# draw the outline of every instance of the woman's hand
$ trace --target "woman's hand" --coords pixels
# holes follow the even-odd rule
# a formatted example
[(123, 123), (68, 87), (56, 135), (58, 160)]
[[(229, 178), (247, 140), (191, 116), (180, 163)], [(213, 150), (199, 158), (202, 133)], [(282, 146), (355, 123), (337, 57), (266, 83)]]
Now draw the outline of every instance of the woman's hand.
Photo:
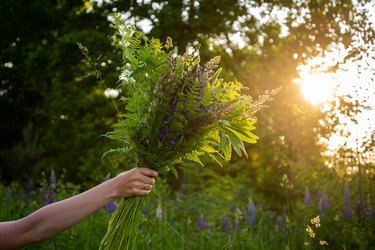
[(123, 197), (137, 196), (141, 196), (146, 195), (150, 193), (155, 182), (155, 178), (158, 174), (157, 172), (148, 168), (138, 167), (132, 169), (128, 171), (123, 172), (110, 180), (112, 182), (113, 192), (113, 198), (115, 199)]

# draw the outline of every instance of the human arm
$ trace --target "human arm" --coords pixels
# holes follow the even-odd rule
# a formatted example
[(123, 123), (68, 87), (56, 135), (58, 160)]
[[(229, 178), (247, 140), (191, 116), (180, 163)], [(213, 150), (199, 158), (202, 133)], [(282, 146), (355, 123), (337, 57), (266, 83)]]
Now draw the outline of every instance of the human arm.
[(101, 208), (106, 204), (118, 198), (143, 195), (149, 194), (155, 181), (154, 178), (158, 175), (155, 171), (145, 168), (135, 168), (122, 173), (111, 179), (80, 194), (59, 202), (53, 203), (38, 210), (26, 217), (19, 220), (0, 223), (0, 249), (14, 249), (31, 244), (46, 240), (63, 231), (73, 226), (81, 221), (89, 215)]

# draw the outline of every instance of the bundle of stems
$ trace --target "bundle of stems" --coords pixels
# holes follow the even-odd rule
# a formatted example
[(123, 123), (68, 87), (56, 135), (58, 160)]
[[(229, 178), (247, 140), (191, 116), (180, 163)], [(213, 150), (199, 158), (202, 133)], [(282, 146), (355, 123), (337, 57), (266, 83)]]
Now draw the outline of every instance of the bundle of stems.
[(146, 199), (146, 197), (133, 197), (131, 198), (122, 198), (118, 204), (116, 210), (112, 215), (109, 223), (107, 231), (101, 242), (100, 249), (134, 249), (135, 243), (131, 240), (135, 240), (136, 229), (140, 223), (142, 215), (141, 212)]

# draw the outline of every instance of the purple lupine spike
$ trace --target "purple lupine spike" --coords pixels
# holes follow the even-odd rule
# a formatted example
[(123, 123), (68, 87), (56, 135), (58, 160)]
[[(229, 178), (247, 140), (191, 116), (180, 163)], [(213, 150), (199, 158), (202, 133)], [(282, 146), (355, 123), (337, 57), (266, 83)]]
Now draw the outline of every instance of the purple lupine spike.
[(227, 215), (226, 214), (223, 218), (223, 228), (225, 233), (228, 234), (230, 233), (230, 224), (229, 219)]
[(32, 191), (33, 192), (34, 189), (33, 182), (32, 180), (29, 180), (27, 188), (27, 192), (29, 195)]
[(51, 185), (56, 185), (57, 181), (56, 183), (56, 177), (54, 171), (55, 170), (52, 170), (50, 175), (50, 179), (49, 180)]
[(320, 219), (323, 220), (324, 220), (325, 215), (324, 214), (325, 211), (329, 210), (329, 204), (328, 195), (326, 193), (322, 192), (320, 192), (319, 197), (319, 208), (318, 206), (320, 213)]
[(52, 187), (48, 187), (47, 197), (44, 203), (44, 205), (52, 204), (55, 200), (55, 192), (53, 188)]
[(369, 210), (366, 211), (366, 215), (371, 219), (374, 219), (373, 210), (371, 207), (367, 209)]
[(168, 116), (167, 119), (167, 123), (171, 123), (172, 121), (172, 116)]
[(345, 206), (343, 210), (343, 216), (347, 218), (350, 218), (352, 214), (351, 215), (351, 210), (350, 206)]
[(355, 209), (356, 215), (357, 217), (361, 218), (364, 212), (364, 208), (363, 203), (362, 204), (359, 200), (356, 206), (356, 211)]
[(253, 229), (255, 226), (257, 221), (256, 219), (255, 210), (255, 206), (252, 199), (250, 198), (249, 197), (249, 201), (247, 205), (248, 211), (248, 223)]
[(305, 187), (304, 200), (304, 204), (307, 205), (311, 205), (312, 203), (312, 201), (311, 194), (310, 194), (308, 186)]
[(207, 226), (205, 221), (203, 217), (203, 214), (201, 214), (198, 218), (197, 222), (198, 226), (199, 229), (202, 230), (206, 229)]
[(343, 205), (344, 207), (343, 212), (343, 216), (347, 218), (350, 218), (352, 215), (350, 204), (350, 192), (348, 184), (348, 181), (346, 181), (343, 193)]

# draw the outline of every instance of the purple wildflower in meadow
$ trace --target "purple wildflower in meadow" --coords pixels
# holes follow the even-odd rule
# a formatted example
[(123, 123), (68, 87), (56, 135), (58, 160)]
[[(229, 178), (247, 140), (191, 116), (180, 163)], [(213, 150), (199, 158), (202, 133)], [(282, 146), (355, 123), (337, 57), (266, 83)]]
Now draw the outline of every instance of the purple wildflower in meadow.
[(29, 180), (27, 188), (27, 193), (29, 194), (33, 192), (34, 191), (34, 187), (33, 182), (32, 180)]
[(363, 217), (365, 211), (364, 211), (365, 209), (363, 203), (362, 204), (359, 200), (356, 205), (356, 211), (355, 209), (356, 215), (357, 217), (362, 218), (362, 215)]
[(324, 214), (325, 211), (329, 210), (329, 204), (328, 195), (324, 192), (319, 192), (318, 195), (319, 201), (318, 208), (320, 212), (320, 219), (323, 220), (325, 215)]
[(57, 183), (55, 174), (53, 170), (52, 170), (50, 175), (48, 187), (45, 187), (45, 189), (41, 191), (41, 195), (43, 198), (42, 202), (44, 206), (47, 205), (51, 204), (55, 202), (56, 189), (56, 185)]
[(111, 214), (115, 211), (116, 207), (116, 204), (114, 202), (110, 202), (106, 204), (104, 208), (109, 214)]
[(304, 198), (304, 204), (307, 205), (311, 205), (312, 203), (312, 201), (311, 194), (310, 194), (308, 186), (305, 187)]
[(203, 217), (203, 213), (202, 215), (201, 213), (197, 220), (197, 224), (199, 229), (202, 230), (206, 229), (207, 226), (205, 221)]
[(230, 225), (229, 217), (226, 215), (224, 215), (223, 220), (223, 228), (225, 233), (228, 234), (229, 234), (231, 229), (229, 228), (231, 228)]
[(8, 206), (11, 204), (12, 192), (10, 191), (8, 191), (6, 195), (6, 198), (5, 205)]
[(343, 212), (343, 216), (347, 218), (350, 218), (352, 215), (350, 204), (350, 192), (348, 184), (348, 183), (346, 180), (343, 194), (343, 208), (344, 206)]
[(255, 206), (252, 199), (250, 197), (247, 205), (248, 212), (248, 216), (247, 220), (249, 225), (250, 225), (251, 228), (254, 228), (256, 225), (257, 220), (256, 219), (255, 210)]
[(47, 192), (46, 191), (46, 196), (44, 200), (44, 205), (48, 205), (53, 203), (55, 200), (55, 192), (54, 188), (53, 188), (50, 186), (49, 185)]
[(371, 207), (367, 209), (369, 210), (366, 211), (366, 215), (371, 219), (374, 219), (373, 210)]

